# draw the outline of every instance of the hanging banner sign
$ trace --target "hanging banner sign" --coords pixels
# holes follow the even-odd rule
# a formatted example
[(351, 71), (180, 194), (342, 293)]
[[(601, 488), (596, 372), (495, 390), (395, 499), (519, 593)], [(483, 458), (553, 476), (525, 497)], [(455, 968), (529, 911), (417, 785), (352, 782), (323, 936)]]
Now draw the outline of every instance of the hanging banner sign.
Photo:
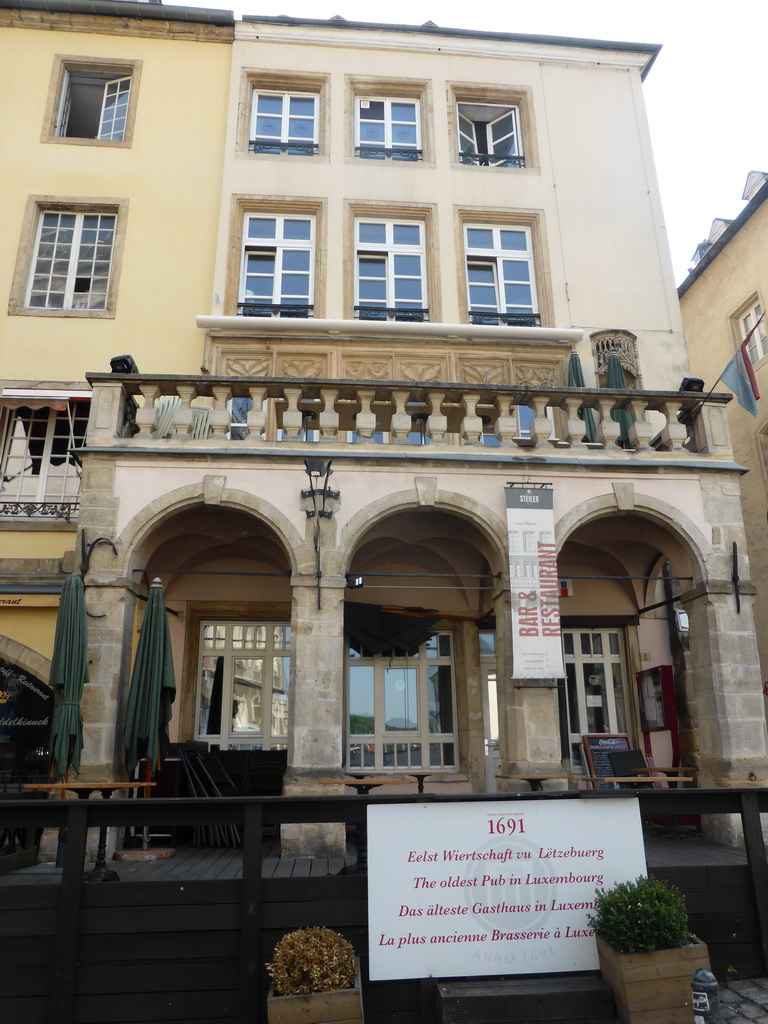
[(513, 676), (520, 679), (550, 679), (564, 676), (559, 608), (559, 582), (554, 527), (553, 488), (518, 485), (505, 488), (508, 535), (513, 646)]

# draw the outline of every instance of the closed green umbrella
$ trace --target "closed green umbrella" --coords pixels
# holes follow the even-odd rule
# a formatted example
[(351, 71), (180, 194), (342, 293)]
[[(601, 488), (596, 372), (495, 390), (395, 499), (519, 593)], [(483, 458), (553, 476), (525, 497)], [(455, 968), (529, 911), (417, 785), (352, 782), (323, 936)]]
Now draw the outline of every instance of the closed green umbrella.
[[(623, 368), (618, 357), (615, 353), (610, 356), (607, 367), (606, 388), (627, 390), (627, 384)], [(629, 447), (629, 429), (632, 424), (632, 416), (625, 410), (618, 410), (614, 409), (611, 413), (611, 418), (620, 424), (620, 431), (617, 444), (623, 447)]]
[[(570, 355), (568, 367), (568, 378), (567, 383), (568, 387), (572, 387), (581, 388), (585, 387), (584, 378), (580, 358), (574, 350)], [(593, 414), (590, 408), (582, 406), (578, 411), (578, 417), (583, 420), (585, 429), (585, 434), (581, 441), (596, 442), (596, 433)]]
[(161, 583), (157, 578), (152, 584), (135, 657), (128, 700), (124, 733), (127, 773), (132, 774), (139, 760), (146, 757), (152, 769), (158, 768), (167, 750), (168, 740), (168, 726), (171, 716), (171, 706), (175, 697), (175, 681), (166, 611)]
[(79, 575), (70, 575), (65, 579), (56, 620), (54, 647), (51, 663), (50, 684), (55, 693), (50, 740), (51, 767), (61, 776), (65, 775), (70, 765), (79, 773), (81, 752), (83, 747), (83, 720), (80, 706), (84, 685), (88, 682), (86, 614), (83, 583)]

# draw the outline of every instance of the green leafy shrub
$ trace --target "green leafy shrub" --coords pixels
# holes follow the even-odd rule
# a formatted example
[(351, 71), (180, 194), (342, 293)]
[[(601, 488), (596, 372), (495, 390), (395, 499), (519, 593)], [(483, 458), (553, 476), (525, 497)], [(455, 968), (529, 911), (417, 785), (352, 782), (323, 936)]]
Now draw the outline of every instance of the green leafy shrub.
[(287, 934), (275, 945), (272, 962), (266, 966), (274, 981), (276, 995), (295, 995), (344, 989), (353, 987), (356, 973), (355, 952), (350, 942), (338, 933), (326, 927), (306, 927)]
[(678, 948), (691, 942), (684, 899), (678, 888), (655, 878), (640, 876), (636, 880), (617, 884), (606, 890), (596, 890), (595, 913), (588, 918), (590, 924), (604, 941), (619, 953), (651, 952), (660, 949)]

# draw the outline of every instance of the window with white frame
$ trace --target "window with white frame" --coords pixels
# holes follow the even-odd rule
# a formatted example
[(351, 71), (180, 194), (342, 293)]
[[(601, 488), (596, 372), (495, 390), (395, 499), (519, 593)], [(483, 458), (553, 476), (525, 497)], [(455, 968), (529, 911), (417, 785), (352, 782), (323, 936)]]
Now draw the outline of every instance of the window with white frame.
[(226, 749), (282, 749), (287, 745), (291, 634), (290, 624), (268, 622), (203, 622), (201, 626), (198, 668), (196, 738)]
[(358, 98), (356, 105), (355, 152), (358, 157), (369, 159), (386, 159), (416, 161), (422, 159), (421, 138), (419, 119), (419, 101), (410, 99)]
[(25, 304), (29, 308), (60, 310), (84, 310), (103, 311), (107, 308), (117, 217), (115, 213), (89, 211), (41, 210), (39, 218), (32, 265)]
[(80, 472), (72, 450), (83, 447), (90, 408), (89, 399), (72, 399), (49, 402), (33, 399), (26, 405), (23, 398), (4, 401), (9, 404), (0, 410), (0, 509), (15, 514), (11, 506), (26, 505), (26, 514), (52, 516), (69, 519), (76, 509), (80, 490)]
[(455, 700), (453, 681), (452, 636), (449, 632), (439, 632), (428, 640), (411, 656), (370, 655), (363, 649), (350, 649), (348, 669), (348, 723), (347, 770), (370, 770), (441, 769), (455, 767), (457, 751)]
[(461, 163), (499, 167), (524, 167), (520, 133), (519, 111), (518, 107), (476, 102), (458, 104), (459, 159)]
[(244, 216), (242, 274), (238, 312), (245, 316), (272, 317), (309, 317), (312, 313), (315, 220), (311, 217), (249, 213)]
[(746, 337), (754, 328), (754, 331), (747, 346), (747, 352), (751, 361), (754, 365), (768, 354), (768, 344), (766, 340), (766, 324), (762, 304), (758, 302), (740, 316), (742, 339)]
[(539, 325), (534, 273), (534, 263), (531, 234), (528, 227), (467, 225), (465, 229), (465, 236), (469, 317), (471, 323), (534, 326)]
[(317, 96), (310, 94), (254, 90), (252, 100), (252, 110), (249, 147), (252, 152), (262, 154), (314, 155), (318, 151)]
[(355, 223), (356, 245), (356, 290), (355, 313), (357, 319), (427, 321), (424, 237), (424, 224), (420, 222), (399, 222), (360, 219)]
[(575, 767), (581, 763), (579, 750), (583, 734), (602, 733), (623, 733), (627, 731), (626, 708), (626, 671), (622, 654), (622, 634), (616, 629), (576, 630), (564, 629), (562, 635), (566, 680), (567, 713), (572, 763)]
[(131, 67), (107, 68), (100, 66), (64, 65), (61, 91), (55, 118), (53, 134), (60, 137), (114, 141), (126, 141), (128, 129), (128, 117), (132, 83), (132, 71)]

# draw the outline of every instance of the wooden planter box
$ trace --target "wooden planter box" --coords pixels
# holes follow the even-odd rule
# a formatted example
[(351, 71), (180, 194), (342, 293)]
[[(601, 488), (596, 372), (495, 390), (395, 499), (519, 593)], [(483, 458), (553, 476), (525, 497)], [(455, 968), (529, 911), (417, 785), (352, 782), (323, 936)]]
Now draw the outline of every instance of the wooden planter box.
[(340, 990), (302, 995), (275, 996), (272, 984), (267, 999), (267, 1014), (268, 1024), (364, 1024), (359, 966), (353, 988)]
[(711, 969), (707, 945), (698, 940), (687, 946), (648, 953), (620, 954), (597, 936), (601, 975), (613, 992), (620, 1021), (625, 1024), (689, 1024), (693, 1019), (691, 984), (692, 975), (700, 968)]

